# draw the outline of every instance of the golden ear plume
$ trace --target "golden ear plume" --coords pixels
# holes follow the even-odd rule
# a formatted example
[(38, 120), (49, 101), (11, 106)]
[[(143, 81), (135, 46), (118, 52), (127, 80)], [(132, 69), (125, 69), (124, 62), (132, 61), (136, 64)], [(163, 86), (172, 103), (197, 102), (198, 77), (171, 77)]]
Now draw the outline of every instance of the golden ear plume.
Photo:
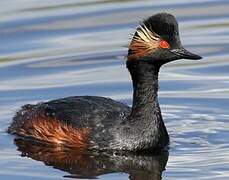
[(135, 60), (141, 57), (148, 55), (153, 52), (159, 47), (160, 38), (161, 37), (151, 30), (147, 28), (145, 24), (143, 24), (138, 27), (136, 32), (130, 44), (129, 45), (129, 50), (131, 50), (131, 54), (129, 55), (128, 56), (128, 60)]

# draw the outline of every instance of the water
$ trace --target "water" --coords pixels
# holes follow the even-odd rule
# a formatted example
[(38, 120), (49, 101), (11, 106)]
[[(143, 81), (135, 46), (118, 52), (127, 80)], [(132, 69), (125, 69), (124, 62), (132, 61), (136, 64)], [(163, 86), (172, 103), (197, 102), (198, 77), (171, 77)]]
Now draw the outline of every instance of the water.
[[(229, 102), (229, 55), (228, 51), (229, 45), (229, 0), (199, 0), (151, 1), (87, 0), (70, 1), (1, 0), (0, 8), (0, 100), (0, 179), (64, 179), (70, 177), (81, 179), (86, 178), (97, 178), (106, 180), (123, 179), (176, 179), (229, 179), (229, 114), (228, 110)], [(75, 152), (61, 152), (57, 149), (40, 148), (40, 147), (22, 142), (14, 142), (14, 137), (5, 133), (13, 116), (20, 106), (27, 103), (34, 103), (51, 99), (75, 95), (94, 95), (110, 97), (126, 103), (131, 104), (132, 92), (130, 78), (125, 67), (126, 46), (139, 20), (158, 12), (169, 12), (177, 16), (179, 22), (182, 42), (186, 48), (199, 54), (205, 58), (201, 61), (189, 61), (181, 60), (167, 65), (161, 70), (160, 79), (160, 102), (165, 122), (171, 138), (171, 143), (169, 154), (151, 156), (119, 155), (110, 156), (105, 154), (84, 155), (80, 156)]]

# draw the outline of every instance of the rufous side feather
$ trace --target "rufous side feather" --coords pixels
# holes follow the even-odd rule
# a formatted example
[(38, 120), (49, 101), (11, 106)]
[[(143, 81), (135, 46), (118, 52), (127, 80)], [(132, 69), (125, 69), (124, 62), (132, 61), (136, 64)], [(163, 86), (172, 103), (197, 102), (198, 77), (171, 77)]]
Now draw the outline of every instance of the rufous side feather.
[(72, 148), (81, 148), (86, 149), (88, 145), (88, 137), (90, 133), (90, 129), (88, 128), (78, 128), (65, 124), (54, 118), (47, 117), (43, 116), (39, 116), (32, 119), (22, 126), (17, 129), (14, 133), (20, 136), (22, 136), (28, 138), (33, 138), (39, 141), (46, 142), (53, 145)]

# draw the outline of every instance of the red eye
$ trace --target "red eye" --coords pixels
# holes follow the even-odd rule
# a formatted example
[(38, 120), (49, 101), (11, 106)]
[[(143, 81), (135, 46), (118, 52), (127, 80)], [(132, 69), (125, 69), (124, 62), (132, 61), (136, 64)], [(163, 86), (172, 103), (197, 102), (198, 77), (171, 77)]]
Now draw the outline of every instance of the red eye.
[(159, 46), (164, 49), (166, 49), (170, 48), (170, 45), (168, 44), (169, 43), (164, 40), (161, 40)]

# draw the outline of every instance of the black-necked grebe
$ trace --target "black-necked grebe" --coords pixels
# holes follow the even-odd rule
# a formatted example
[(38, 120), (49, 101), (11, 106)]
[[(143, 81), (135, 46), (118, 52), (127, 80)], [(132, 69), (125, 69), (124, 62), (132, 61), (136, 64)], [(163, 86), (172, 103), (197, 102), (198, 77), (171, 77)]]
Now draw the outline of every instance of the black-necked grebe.
[(26, 105), (16, 114), (10, 127), (9, 132), (18, 136), (62, 147), (75, 148), (80, 148), (86, 150), (116, 150), (139, 151), (146, 151), (161, 150), (167, 147), (169, 143), (169, 137), (165, 126), (162, 117), (157, 96), (158, 86), (158, 75), (160, 67), (164, 64), (179, 59), (201, 59), (200, 56), (190, 53), (182, 47), (179, 37), (177, 21), (173, 15), (165, 13), (161, 13), (150, 17), (142, 22), (136, 31), (130, 44), (127, 59), (127, 67), (131, 75), (133, 83), (133, 103), (132, 108), (108, 98), (91, 96), (79, 96), (60, 99), (34, 105)]

